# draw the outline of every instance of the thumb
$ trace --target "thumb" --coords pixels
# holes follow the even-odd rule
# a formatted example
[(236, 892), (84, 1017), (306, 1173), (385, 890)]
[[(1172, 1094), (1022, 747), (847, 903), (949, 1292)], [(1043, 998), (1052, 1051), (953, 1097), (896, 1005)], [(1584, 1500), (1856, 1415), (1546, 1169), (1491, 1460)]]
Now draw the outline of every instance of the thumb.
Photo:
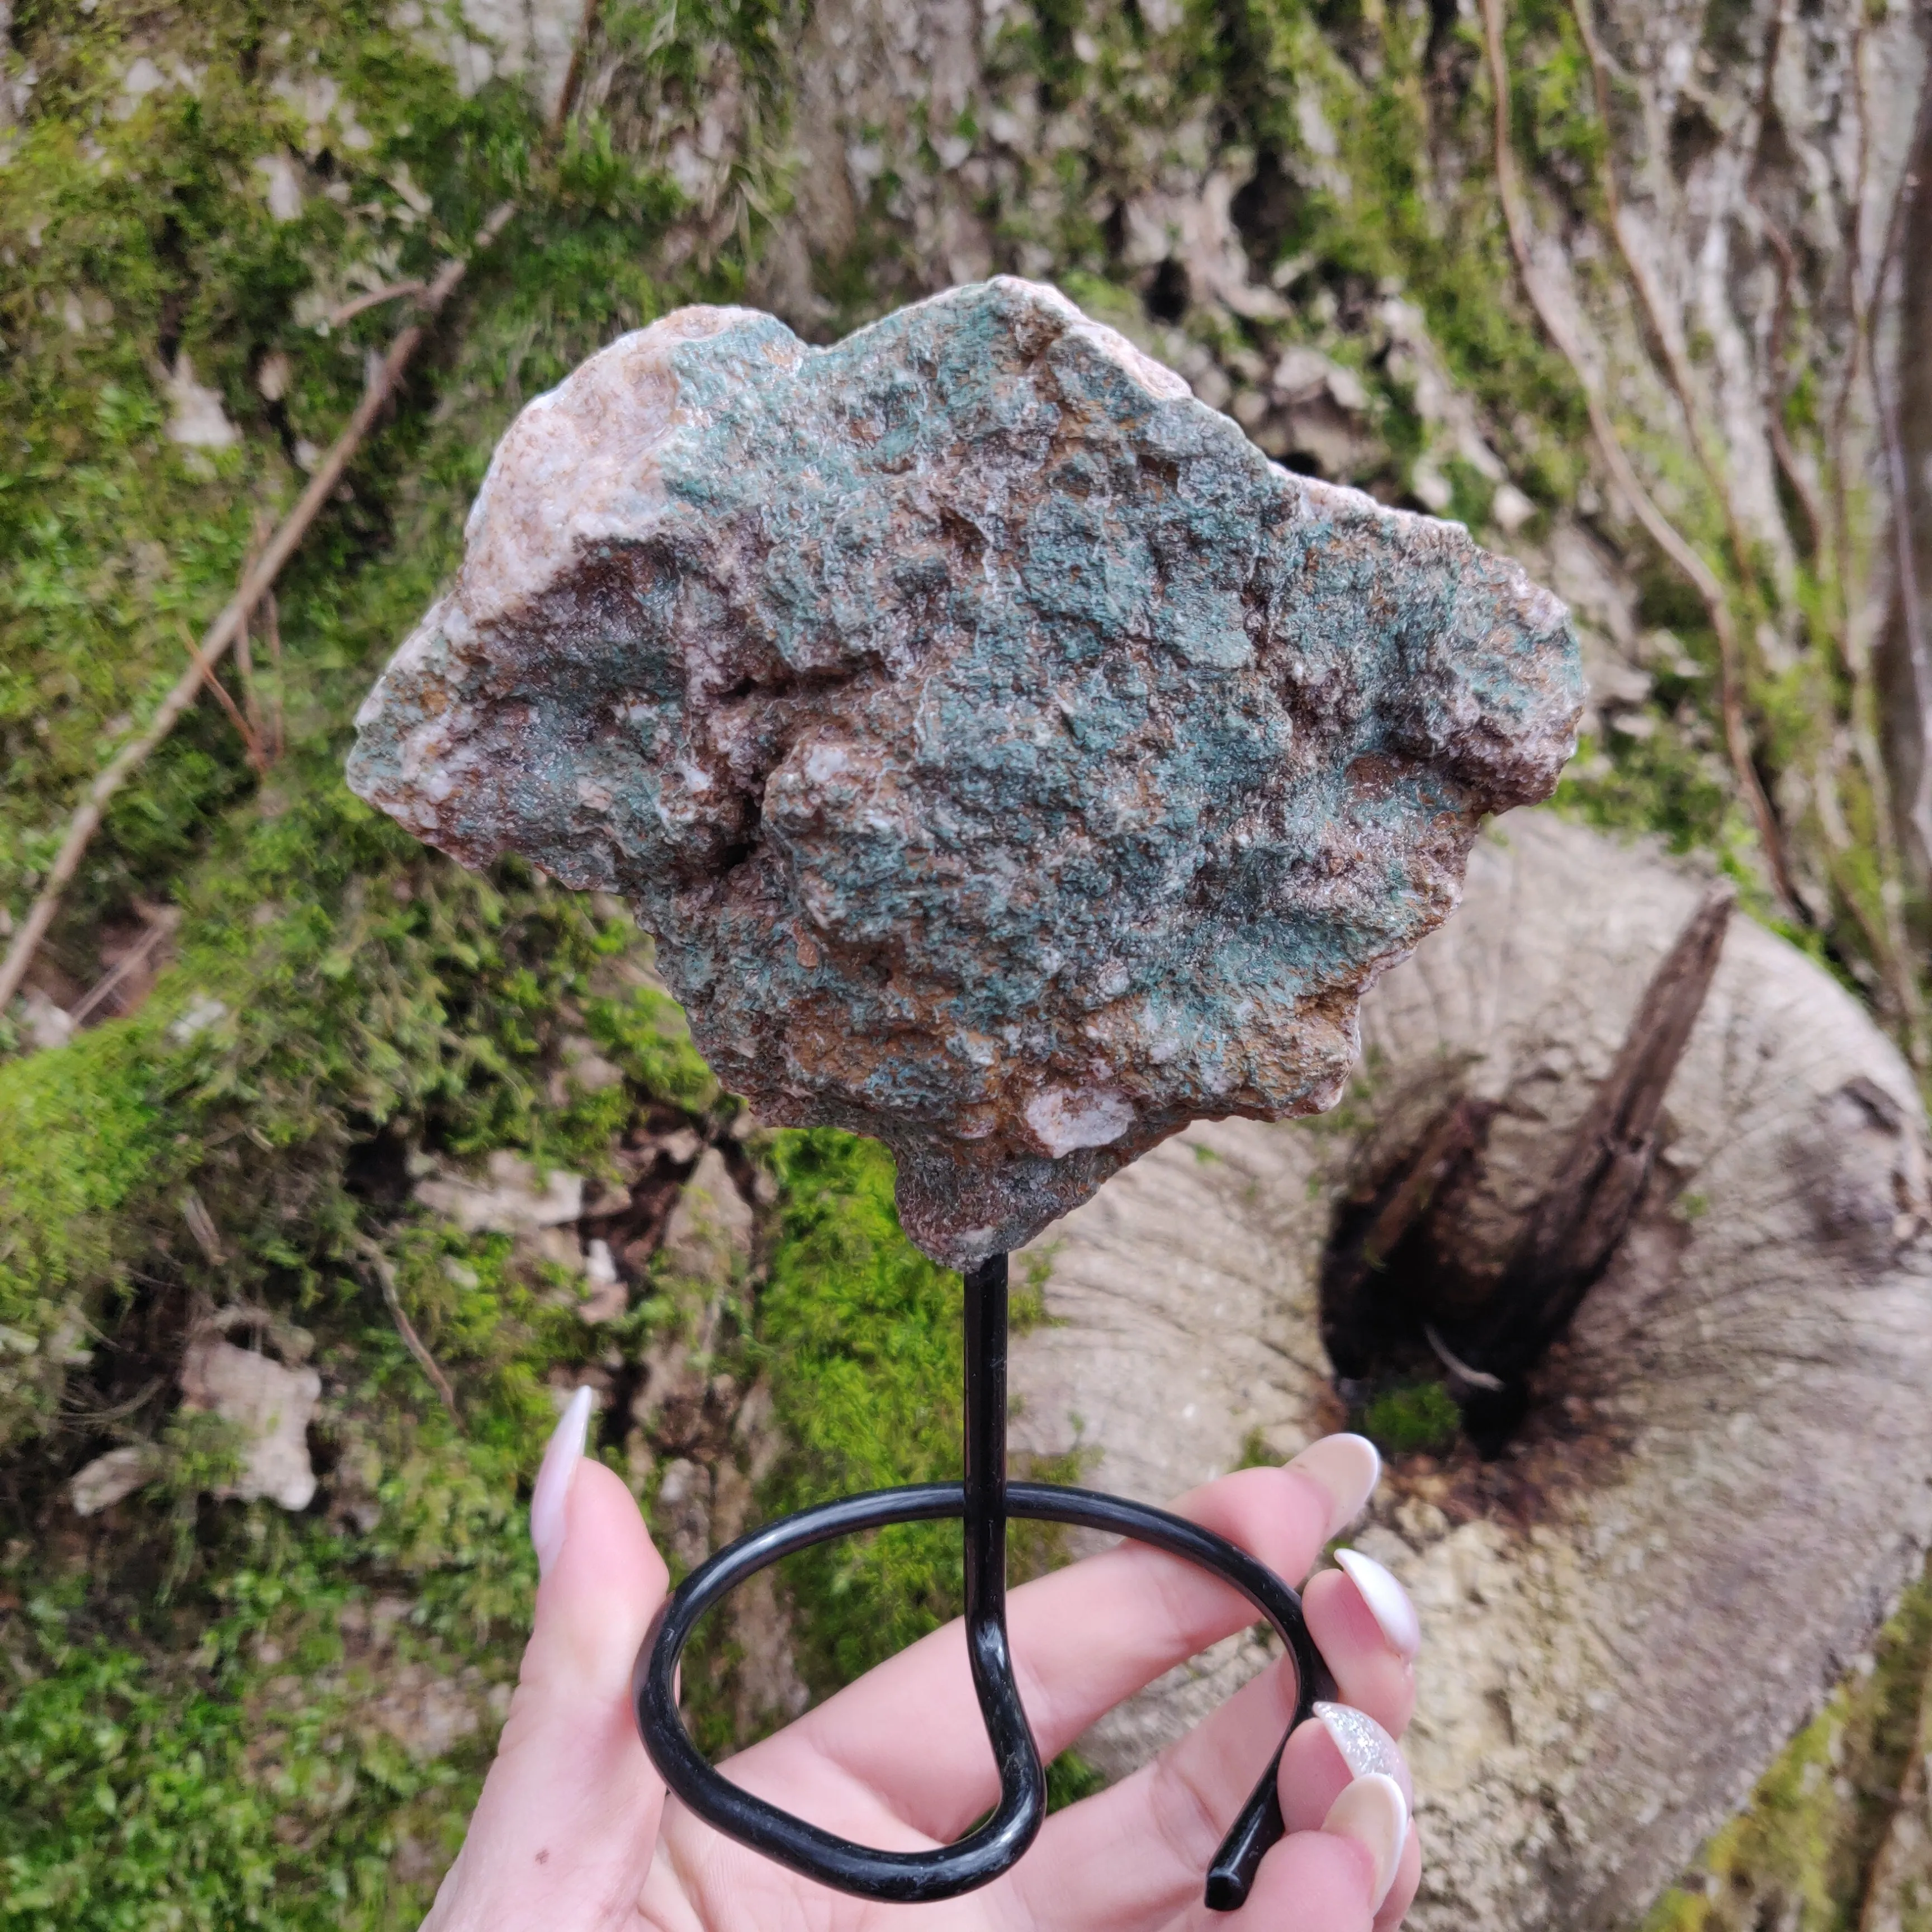
[(424, 1932), (520, 1932), (567, 1925), (580, 1932), (634, 1924), (638, 1895), (652, 1862), (664, 1792), (637, 1736), (629, 1696), (632, 1668), (650, 1622), (668, 1590), (668, 1575), (631, 1495), (614, 1472), (584, 1456), (591, 1391), (579, 1388), (550, 1438), (532, 1497), (531, 1528), (542, 1571), (533, 1628), (500, 1746), (459, 1856), (440, 1889)]

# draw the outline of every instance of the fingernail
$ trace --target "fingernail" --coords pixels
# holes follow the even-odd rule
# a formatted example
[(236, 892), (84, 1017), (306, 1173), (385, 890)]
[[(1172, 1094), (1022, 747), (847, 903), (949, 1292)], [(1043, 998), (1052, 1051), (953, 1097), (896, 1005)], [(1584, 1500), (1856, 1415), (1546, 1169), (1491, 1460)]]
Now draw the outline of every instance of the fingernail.
[(1370, 1911), (1378, 1910), (1392, 1886), (1403, 1846), (1408, 1823), (1408, 1806), (1395, 1780), (1384, 1774), (1372, 1774), (1353, 1780), (1335, 1800), (1321, 1828), (1325, 1833), (1349, 1838), (1365, 1846), (1375, 1862)]
[(1406, 1803), (1413, 1804), (1412, 1777), (1400, 1748), (1389, 1733), (1370, 1715), (1353, 1707), (1336, 1702), (1322, 1701), (1314, 1703), (1312, 1714), (1322, 1724), (1353, 1778), (1379, 1774), (1394, 1778)]
[(1406, 1590), (1391, 1573), (1372, 1558), (1352, 1549), (1336, 1551), (1336, 1560), (1355, 1586), (1392, 1649), (1406, 1660), (1412, 1660), (1420, 1650), (1421, 1637), (1418, 1616)]
[(591, 1388), (580, 1385), (571, 1397), (547, 1446), (533, 1488), (530, 1515), (530, 1534), (538, 1558), (540, 1578), (547, 1576), (561, 1552), (566, 1533), (567, 1499), (576, 1469), (584, 1455), (592, 1400)]
[(1294, 1456), (1286, 1467), (1312, 1478), (1328, 1496), (1330, 1507), (1324, 1540), (1335, 1536), (1359, 1516), (1379, 1480), (1382, 1463), (1378, 1451), (1369, 1439), (1358, 1434), (1341, 1433), (1321, 1438)]

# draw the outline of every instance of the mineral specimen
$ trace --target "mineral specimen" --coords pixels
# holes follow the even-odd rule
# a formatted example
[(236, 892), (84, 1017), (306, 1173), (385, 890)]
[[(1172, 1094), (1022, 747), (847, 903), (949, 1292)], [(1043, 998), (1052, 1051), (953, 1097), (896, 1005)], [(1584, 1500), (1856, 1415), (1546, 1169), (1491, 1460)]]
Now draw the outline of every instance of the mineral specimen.
[(771, 1122), (832, 1124), (878, 1136), (896, 1151), (904, 1224), (929, 1253), (958, 1265), (1021, 1243), (1192, 1118), (1298, 1114), (1330, 1104), (1354, 1058), (1361, 992), (1451, 910), (1480, 816), (1546, 795), (1572, 747), (1582, 692), (1576, 646), (1562, 607), (1463, 531), (1276, 468), (1175, 376), (1050, 290), (1005, 278), (934, 297), (821, 350), (759, 313), (692, 308), (616, 341), (521, 413), (499, 448), (469, 522), (466, 562), (364, 704), (350, 782), (430, 842), (471, 865), (518, 851), (568, 885), (627, 894), (660, 941), (660, 963), (716, 1071)]

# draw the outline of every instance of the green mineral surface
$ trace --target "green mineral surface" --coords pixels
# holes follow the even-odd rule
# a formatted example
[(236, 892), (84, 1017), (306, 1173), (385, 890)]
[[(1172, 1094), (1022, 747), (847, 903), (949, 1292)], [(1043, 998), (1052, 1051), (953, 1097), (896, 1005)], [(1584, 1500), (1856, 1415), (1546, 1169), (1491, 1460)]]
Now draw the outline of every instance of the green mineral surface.
[(771, 1119), (873, 1134), (894, 1150), (905, 1225), (926, 1251), (960, 1266), (1023, 1246), (1126, 1162), (1196, 1118), (1306, 1114), (1328, 1100), (1353, 1061), (1354, 996), (1449, 910), (1480, 818), (1548, 796), (1572, 750), (1583, 692), (1576, 640), (1560, 603), (1452, 524), (1399, 513), (1270, 465), (1232, 422), (1049, 288), (1004, 277), (931, 297), (818, 351), (770, 315), (693, 309), (612, 345), (520, 418), (501, 444), (469, 524), (463, 572), (404, 644), (358, 714), (351, 785), (440, 848), (475, 864), (514, 851), (568, 886), (622, 892), (638, 908), (712, 1065)]

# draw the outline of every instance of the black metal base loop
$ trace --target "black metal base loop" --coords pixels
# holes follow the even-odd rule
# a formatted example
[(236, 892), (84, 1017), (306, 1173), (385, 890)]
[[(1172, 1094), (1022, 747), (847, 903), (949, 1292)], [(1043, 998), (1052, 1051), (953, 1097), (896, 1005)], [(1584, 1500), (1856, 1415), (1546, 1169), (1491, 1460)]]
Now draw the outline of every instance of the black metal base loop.
[[(970, 1515), (967, 1485), (927, 1484), (868, 1492), (798, 1513), (742, 1538), (694, 1570), (658, 1613), (639, 1654), (632, 1683), (638, 1730), (652, 1762), (682, 1802), (712, 1827), (808, 1877), (852, 1894), (895, 1903), (935, 1901), (973, 1890), (1008, 1870), (1034, 1841), (1045, 1816), (1045, 1777), (1012, 1682), (1002, 1604), (982, 1605), (980, 1619), (969, 1615), (970, 1657), (1000, 1776), (1001, 1802), (992, 1816), (956, 1844), (920, 1853), (891, 1852), (858, 1845), (782, 1810), (724, 1779), (699, 1753), (683, 1725), (674, 1692), (679, 1660), (699, 1619), (741, 1582), (788, 1555), (844, 1535), (891, 1525)], [(1205, 1568), (1241, 1592), (1276, 1630), (1294, 1662), (1298, 1695), (1290, 1732), (1335, 1693), (1333, 1680), (1306, 1628), (1298, 1594), (1269, 1569), (1228, 1540), (1172, 1513), (1109, 1495), (1056, 1485), (1006, 1484), (1002, 1514), (1122, 1535)], [(1245, 1903), (1262, 1856), (1284, 1832), (1277, 1790), (1278, 1749), (1217, 1850), (1205, 1880), (1205, 1903), (1210, 1910), (1232, 1912)]]

